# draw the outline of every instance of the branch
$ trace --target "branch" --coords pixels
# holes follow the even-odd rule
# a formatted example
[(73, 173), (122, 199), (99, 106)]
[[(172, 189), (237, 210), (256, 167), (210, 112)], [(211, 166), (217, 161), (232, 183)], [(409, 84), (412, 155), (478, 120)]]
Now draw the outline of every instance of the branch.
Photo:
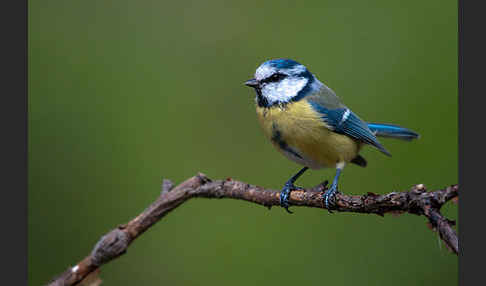
[[(75, 285), (104, 264), (125, 253), (129, 245), (139, 236), (171, 211), (186, 201), (194, 197), (239, 199), (262, 205), (269, 208), (280, 205), (279, 197), (280, 191), (269, 190), (242, 182), (230, 179), (213, 181), (203, 174), (200, 173), (175, 187), (169, 180), (163, 180), (161, 196), (140, 214), (126, 224), (119, 226), (102, 237), (97, 243), (91, 253), (76, 265), (68, 269), (50, 282), (49, 285)], [(386, 213), (408, 213), (426, 216), (433, 230), (438, 230), (439, 236), (456, 255), (459, 251), (457, 234), (452, 227), (455, 223), (442, 216), (440, 212), (442, 205), (452, 199), (458, 199), (458, 184), (439, 190), (427, 192), (424, 186), (420, 184), (415, 186), (408, 192), (393, 192), (382, 195), (370, 193), (359, 196), (344, 195), (339, 193), (335, 196), (333, 211), (375, 214), (382, 216)], [(290, 196), (289, 203), (295, 206), (305, 206), (325, 209), (322, 198), (322, 194), (327, 188), (327, 180), (313, 188), (292, 191)]]

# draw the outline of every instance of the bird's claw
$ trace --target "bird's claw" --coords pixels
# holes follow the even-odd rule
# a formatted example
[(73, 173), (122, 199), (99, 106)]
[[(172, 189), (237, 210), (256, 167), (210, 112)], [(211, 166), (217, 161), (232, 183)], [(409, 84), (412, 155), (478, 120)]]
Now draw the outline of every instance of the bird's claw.
[(299, 187), (298, 187), (290, 183), (286, 183), (283, 188), (280, 194), (280, 206), (284, 208), (289, 214), (290, 214), (294, 213), (287, 208), (289, 208), (289, 204), (290, 192), (294, 190), (298, 190), (303, 188)]
[(330, 188), (324, 193), (322, 197), (323, 197), (325, 205), (325, 208), (330, 212), (328, 213), (332, 213), (331, 209), (330, 207), (334, 206), (331, 204), (330, 206), (330, 199), (333, 204), (335, 202), (332, 202), (332, 201), (337, 193), (338, 193), (337, 185), (336, 184), (332, 184)]

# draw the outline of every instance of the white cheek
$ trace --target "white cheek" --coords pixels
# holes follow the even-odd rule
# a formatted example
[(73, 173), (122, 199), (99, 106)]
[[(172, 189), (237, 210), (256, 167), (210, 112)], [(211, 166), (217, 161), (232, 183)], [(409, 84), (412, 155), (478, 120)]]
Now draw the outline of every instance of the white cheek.
[(300, 90), (304, 88), (307, 83), (308, 80), (304, 78), (290, 79), (286, 79), (282, 80), (279, 84), (277, 90), (278, 93), (281, 94), (282, 100), (286, 101), (291, 99), (293, 97), (297, 96)]
[(269, 103), (269, 104), (273, 104), (277, 102), (286, 102), (290, 101), (293, 97), (297, 96), (300, 91), (304, 88), (308, 81), (307, 79), (303, 78), (295, 78), (291, 79), (287, 78), (278, 83), (269, 83), (264, 86), (262, 90), (262, 93)]

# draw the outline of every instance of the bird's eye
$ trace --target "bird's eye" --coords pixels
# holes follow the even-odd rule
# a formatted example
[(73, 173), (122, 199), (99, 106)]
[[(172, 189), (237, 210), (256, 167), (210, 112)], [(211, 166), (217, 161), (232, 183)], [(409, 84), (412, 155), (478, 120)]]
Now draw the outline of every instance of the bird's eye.
[(276, 73), (266, 79), (265, 81), (268, 82), (275, 82), (279, 81), (287, 76), (285, 75), (280, 73)]

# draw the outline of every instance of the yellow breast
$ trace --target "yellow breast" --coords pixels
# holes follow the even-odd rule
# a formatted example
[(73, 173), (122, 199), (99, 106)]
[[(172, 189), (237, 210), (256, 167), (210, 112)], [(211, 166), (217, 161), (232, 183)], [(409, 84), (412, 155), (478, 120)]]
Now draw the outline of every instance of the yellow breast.
[(320, 114), (315, 111), (307, 101), (304, 99), (296, 102), (289, 103), (282, 107), (276, 106), (268, 108), (264, 108), (257, 106), (257, 115), (265, 135), (280, 152), (290, 159), (298, 163), (309, 167), (313, 169), (317, 169), (325, 167), (335, 167), (338, 162), (348, 162), (355, 158), (360, 149), (361, 144), (347, 136), (332, 132), (322, 119)]

